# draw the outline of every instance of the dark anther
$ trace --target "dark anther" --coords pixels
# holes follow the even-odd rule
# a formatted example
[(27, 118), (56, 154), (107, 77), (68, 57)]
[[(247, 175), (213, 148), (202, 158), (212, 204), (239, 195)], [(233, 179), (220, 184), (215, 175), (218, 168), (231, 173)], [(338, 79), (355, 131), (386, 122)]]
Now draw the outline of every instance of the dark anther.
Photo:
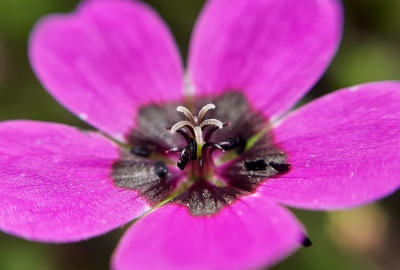
[(196, 139), (190, 138), (188, 146), (187, 146), (189, 151), (190, 159), (192, 160), (196, 160), (197, 158), (197, 144), (195, 140)]
[(290, 164), (284, 163), (278, 163), (271, 161), (270, 163), (269, 161), (269, 166), (273, 167), (273, 168), (279, 172), (285, 172), (289, 171)]
[(264, 160), (260, 159), (261, 160), (250, 161), (246, 161), (245, 164), (246, 169), (252, 171), (265, 170), (267, 166), (267, 165)]
[(135, 146), (131, 148), (130, 152), (135, 155), (143, 157), (149, 157), (151, 153), (149, 149), (147, 147), (143, 146)]
[(212, 142), (208, 142), (204, 144), (205, 147), (210, 146), (220, 150), (223, 152), (225, 151), (223, 147), (218, 144)]
[(304, 236), (303, 241), (302, 239), (301, 245), (305, 247), (310, 247), (312, 244), (311, 240), (306, 236)]
[(180, 156), (178, 160), (177, 165), (180, 170), (184, 170), (184, 169), (189, 161), (190, 159), (190, 152), (188, 148), (190, 148), (187, 146), (181, 151)]
[(241, 154), (244, 150), (246, 146), (246, 140), (240, 137), (236, 137), (238, 138), (230, 138), (226, 139), (219, 143), (220, 146), (225, 150), (229, 150), (236, 149), (237, 154)]
[(158, 177), (162, 178), (162, 179), (166, 177), (169, 172), (169, 171), (166, 165), (163, 161), (157, 161), (156, 163), (155, 161), (154, 169), (155, 173)]

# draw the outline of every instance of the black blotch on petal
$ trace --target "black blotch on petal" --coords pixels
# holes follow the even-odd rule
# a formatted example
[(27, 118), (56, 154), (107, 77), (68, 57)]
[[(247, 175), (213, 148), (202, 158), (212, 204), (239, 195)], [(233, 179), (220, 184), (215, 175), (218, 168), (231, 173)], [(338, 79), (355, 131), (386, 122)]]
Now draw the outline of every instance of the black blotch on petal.
[(286, 164), (286, 154), (276, 147), (271, 141), (269, 137), (266, 135), (258, 141), (250, 150), (244, 153), (236, 159), (231, 162), (225, 169), (219, 173), (226, 181), (228, 185), (248, 192), (253, 192), (260, 183), (281, 173), (271, 166), (267, 166), (272, 162), (274, 164)]
[(169, 171), (166, 165), (163, 161), (156, 161), (154, 165), (155, 174), (162, 179), (166, 178), (167, 174), (168, 176)]
[(273, 167), (276, 170), (281, 173), (284, 173), (289, 171), (290, 165), (291, 164), (283, 163), (279, 163), (272, 161), (270, 163), (269, 161), (269, 166)]
[(244, 164), (247, 170), (251, 171), (255, 171), (264, 170), (267, 168), (267, 165), (263, 159), (259, 159), (261, 160), (247, 161), (245, 161)]
[(149, 157), (151, 153), (150, 149), (148, 147), (144, 146), (135, 146), (131, 148), (130, 152), (135, 155), (142, 157)]
[(310, 247), (312, 244), (311, 240), (306, 236), (304, 236), (303, 239), (302, 243), (301, 241), (302, 246), (306, 247)]
[(169, 172), (167, 167), (164, 162), (160, 161), (156, 162), (150, 159), (136, 156), (131, 154), (127, 151), (121, 151), (121, 158), (114, 163), (111, 176), (116, 186), (137, 191), (146, 198), (151, 206), (155, 206), (171, 194), (176, 185), (177, 179), (178, 176)]
[(223, 207), (232, 203), (239, 197), (243, 195), (243, 191), (235, 188), (229, 187), (218, 187), (208, 182), (204, 181), (199, 181), (194, 183), (190, 188), (180, 195), (176, 197), (173, 201), (174, 202), (185, 205), (189, 210), (192, 215), (199, 216), (210, 215), (218, 213)]

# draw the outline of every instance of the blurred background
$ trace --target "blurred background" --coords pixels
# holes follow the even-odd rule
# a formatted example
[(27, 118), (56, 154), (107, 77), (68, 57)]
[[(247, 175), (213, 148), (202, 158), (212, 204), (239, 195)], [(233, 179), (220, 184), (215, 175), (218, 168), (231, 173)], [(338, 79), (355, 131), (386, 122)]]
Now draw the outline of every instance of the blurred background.
[[(354, 270), (358, 269), (395, 270), (400, 269), (400, 191), (375, 204), (352, 210), (328, 213), (301, 211), (297, 210), (293, 211), (305, 225), (314, 244), (308, 248), (304, 248), (273, 268), (277, 270), (290, 269), (329, 269)], [(325, 75), (302, 102), (306, 102), (340, 88), (370, 81), (385, 80), (400, 80), (400, 0), (344, 0), (345, 18), (343, 41), (336, 57)], [(8, 119), (32, 119), (59, 122), (82, 127), (86, 125), (54, 101), (50, 95), (45, 92), (30, 68), (27, 58), (27, 41), (30, 31), (37, 20), (46, 14), (72, 11), (79, 1), (75, 0), (64, 1), (44, 0), (0, 0), (0, 121)], [(101, 237), (78, 243), (57, 245), (31, 242), (0, 233), (0, 270), (28, 270), (108, 269), (110, 256), (126, 226)], [(182, 53), (182, 58), (186, 56), (191, 29), (204, 1), (200, 0), (176, 0), (164, 1), (148, 0), (149, 4), (156, 8), (172, 29)]]

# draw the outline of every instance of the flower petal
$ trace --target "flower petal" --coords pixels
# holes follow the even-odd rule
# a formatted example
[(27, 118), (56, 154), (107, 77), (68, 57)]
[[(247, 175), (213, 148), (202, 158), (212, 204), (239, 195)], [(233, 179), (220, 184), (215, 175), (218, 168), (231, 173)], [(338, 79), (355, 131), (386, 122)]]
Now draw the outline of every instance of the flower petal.
[(29, 55), (34, 70), (45, 87), (57, 100), (83, 120), (119, 140), (123, 139), (135, 124), (138, 107), (147, 103), (181, 98), (183, 94), (182, 89), (183, 72), (179, 54), (170, 32), (157, 14), (147, 6), (137, 1), (115, 0), (102, 0), (98, 1), (84, 1), (75, 13), (68, 15), (56, 15), (48, 16), (38, 23), (31, 36)]
[(58, 124), (28, 121), (9, 121), (0, 124), (0, 180), (1, 190), (0, 213), (0, 228), (8, 233), (32, 240), (59, 242), (75, 241), (99, 235), (126, 223), (149, 209), (144, 199), (140, 199), (135, 192), (117, 188), (110, 177), (112, 164), (119, 157), (118, 146), (98, 133), (81, 131), (75, 128)]
[(392, 193), (400, 186), (400, 104), (400, 82), (377, 82), (347, 88), (321, 98), (293, 112), (276, 128), (275, 133), (277, 143), (288, 155), (291, 171), (277, 179), (268, 180), (260, 190), (265, 196), (291, 206), (312, 209), (337, 209), (355, 206), (370, 202)]
[(282, 0), (278, 1), (270, 0), (214, 0), (208, 2), (196, 25), (190, 49), (188, 69), (197, 92), (203, 94), (212, 94), (231, 89), (243, 90), (256, 108), (261, 110), (269, 119), (274, 119), (294, 105), (311, 87), (322, 74), (332, 58), (337, 48), (341, 34), (341, 7), (337, 0)]
[(221, 210), (218, 214), (210, 216), (192, 216), (185, 206), (171, 204), (159, 209), (140, 220), (124, 235), (114, 254), (111, 268), (120, 270), (129, 269), (246, 269), (258, 268), (275, 263), (299, 247), (304, 238), (301, 226), (295, 218), (285, 209), (271, 203), (264, 198), (250, 196), (241, 199), (235, 203)]

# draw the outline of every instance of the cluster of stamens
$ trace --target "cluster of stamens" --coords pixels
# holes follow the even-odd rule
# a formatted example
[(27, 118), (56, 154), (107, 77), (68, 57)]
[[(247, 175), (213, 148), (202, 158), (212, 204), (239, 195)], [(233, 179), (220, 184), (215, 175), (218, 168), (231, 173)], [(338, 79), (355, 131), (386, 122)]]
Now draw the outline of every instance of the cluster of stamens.
[[(184, 136), (187, 142), (187, 146), (182, 149), (176, 148), (172, 148), (166, 152), (180, 152), (180, 156), (177, 165), (182, 171), (186, 167), (187, 163), (191, 160), (197, 160), (198, 156), (198, 150), (200, 147), (200, 153), (202, 153), (206, 146), (211, 146), (220, 150), (224, 152), (224, 148), (218, 144), (211, 142), (204, 142), (203, 130), (208, 126), (213, 126), (221, 129), (225, 126), (222, 122), (216, 119), (203, 119), (208, 111), (215, 108), (214, 104), (210, 103), (202, 107), (197, 116), (194, 116), (186, 107), (180, 106), (177, 107), (177, 111), (183, 113), (187, 120), (180, 121), (172, 126), (170, 130), (171, 134), (177, 133), (177, 132)], [(199, 166), (202, 167), (204, 159), (201, 154), (199, 157)], [(216, 130), (212, 130), (212, 132)]]

